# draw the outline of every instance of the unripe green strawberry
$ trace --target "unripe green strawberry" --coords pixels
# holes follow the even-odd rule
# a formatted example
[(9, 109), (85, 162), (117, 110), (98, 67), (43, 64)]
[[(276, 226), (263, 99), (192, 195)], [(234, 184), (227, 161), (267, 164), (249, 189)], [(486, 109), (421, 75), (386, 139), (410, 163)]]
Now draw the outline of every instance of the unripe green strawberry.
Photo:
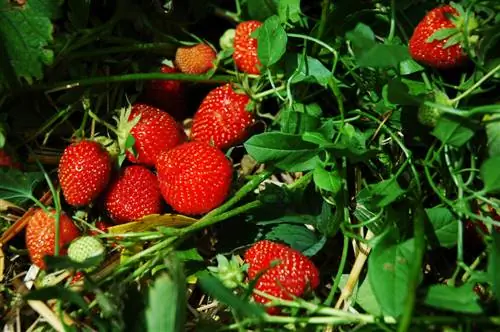
[(242, 267), (240, 262), (237, 256), (233, 256), (230, 262), (225, 256), (218, 254), (216, 257), (218, 263), (217, 267), (208, 267), (208, 270), (212, 272), (226, 287), (232, 289), (238, 287), (242, 282), (244, 277), (243, 272), (244, 267)]
[[(422, 103), (418, 111), (417, 117), (420, 123), (426, 126), (435, 127), (438, 121), (442, 114), (441, 110), (435, 107), (429, 106)], [(439, 90), (435, 90), (429, 94), (426, 99), (445, 106), (450, 106), (450, 101), (447, 95), (443, 92)]]
[(104, 259), (106, 253), (105, 248), (102, 243), (97, 237), (87, 236), (82, 236), (72, 241), (68, 249), (68, 257), (72, 260), (80, 263), (84, 262), (88, 259), (95, 258), (99, 265)]

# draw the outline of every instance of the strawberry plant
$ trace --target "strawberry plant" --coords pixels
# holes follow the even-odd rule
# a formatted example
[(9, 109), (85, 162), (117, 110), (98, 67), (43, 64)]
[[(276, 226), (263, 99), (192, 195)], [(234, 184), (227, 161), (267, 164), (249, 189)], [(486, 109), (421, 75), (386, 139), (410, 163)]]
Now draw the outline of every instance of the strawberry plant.
[(298, 0), (72, 1), (27, 0), (0, 3), (0, 255), (0, 315), (4, 330), (73, 331), (478, 331), (498, 330), (500, 323), (500, 119), (500, 5), (497, 0), (423, 1), (412, 0), (302, 1)]

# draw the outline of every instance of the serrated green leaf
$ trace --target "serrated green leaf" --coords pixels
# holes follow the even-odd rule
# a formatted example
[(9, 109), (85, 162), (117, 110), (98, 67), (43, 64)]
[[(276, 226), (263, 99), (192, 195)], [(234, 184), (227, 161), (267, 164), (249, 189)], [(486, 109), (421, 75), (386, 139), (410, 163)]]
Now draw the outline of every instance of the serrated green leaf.
[(317, 244), (321, 240), (315, 233), (304, 226), (300, 225), (288, 224), (279, 224), (266, 234), (265, 238), (271, 240), (277, 240), (285, 242), (293, 248), (302, 252), (303, 251), (307, 250)]
[(18, 205), (25, 203), (28, 200), (33, 200), (34, 198), (32, 192), (37, 184), (45, 177), (42, 172), (29, 172), (25, 173), (13, 168), (5, 169), (7, 168), (0, 168), (0, 198), (11, 202)]
[(284, 170), (295, 171), (312, 169), (316, 166), (319, 149), (316, 145), (303, 141), (300, 135), (294, 135), (277, 132), (262, 133), (264, 134), (255, 135), (245, 142), (244, 145), (250, 156), (259, 162), (272, 162), (278, 167)]
[(301, 134), (307, 131), (311, 131), (317, 129), (321, 122), (320, 115), (321, 117), (321, 109), (318, 104), (313, 104), (307, 105), (299, 103), (294, 103), (291, 107), (287, 107), (280, 111), (280, 123), (282, 133), (297, 134)]
[(199, 280), (201, 288), (208, 294), (214, 297), (223, 303), (229, 306), (233, 309), (247, 316), (254, 317), (258, 318), (264, 316), (264, 310), (260, 307), (254, 304), (240, 298), (234, 295), (232, 291), (224, 286), (220, 280), (215, 277), (211, 276), (208, 272), (204, 272), (199, 276)]
[(433, 207), (435, 208), (426, 209), (426, 212), (431, 223), (440, 246), (447, 248), (455, 246), (457, 242), (458, 230), (460, 221), (452, 214), (450, 210), (444, 207)]
[(371, 203), (378, 207), (384, 207), (392, 203), (401, 197), (401, 196), (407, 192), (401, 188), (395, 177), (391, 178), (371, 185), (365, 190), (369, 190), (369, 196), (371, 196)]
[(176, 251), (175, 254), (178, 260), (182, 262), (187, 261), (204, 261), (203, 257), (201, 256), (196, 248), (191, 249), (179, 251)]
[(428, 43), (430, 43), (436, 40), (443, 40), (449, 37), (458, 32), (456, 28), (454, 27), (452, 28), (443, 28), (436, 30), (431, 36), (430, 35), (426, 41)]
[(464, 119), (454, 117), (442, 116), (437, 122), (436, 127), (432, 130), (432, 135), (439, 139), (442, 143), (451, 145), (455, 147), (460, 147), (471, 139), (474, 135), (474, 130), (467, 126), (467, 124)]
[(334, 213), (331, 204), (323, 200), (321, 209), (321, 213), (317, 217), (316, 228), (323, 234), (328, 237), (333, 237), (338, 231), (343, 220), (343, 209), (340, 203), (336, 207)]
[(291, 83), (295, 84), (300, 82), (317, 83), (325, 87), (327, 86), (329, 81), (332, 77), (332, 73), (317, 59), (310, 56), (304, 56), (301, 54), (291, 53), (286, 55), (285, 62), (286, 71), (291, 77)]
[(473, 284), (468, 283), (459, 287), (455, 287), (439, 284), (430, 286), (425, 297), (424, 304), (440, 309), (453, 311), (458, 313), (479, 314), (484, 312), (478, 302), (478, 298), (473, 289)]
[(279, 0), (278, 13), (281, 21), (284, 22), (290, 21), (293, 23), (300, 21), (301, 12), (300, 7), (300, 0)]
[(314, 169), (313, 174), (313, 178), (316, 185), (323, 190), (325, 190), (335, 194), (341, 190), (342, 186), (342, 179), (339, 174), (335, 171), (328, 171), (319, 166)]
[(285, 53), (287, 42), (287, 34), (282, 26), (278, 16), (270, 16), (258, 30), (257, 45), (257, 51), (260, 62), (264, 67), (268, 67), (278, 62)]
[(488, 192), (496, 192), (500, 190), (500, 174), (498, 171), (500, 167), (500, 156), (496, 156), (490, 158), (483, 162), (480, 168), (480, 174), (482, 179), (484, 183), (484, 189)]
[(31, 0), (20, 6), (15, 5), (15, 2), (3, 1), (0, 5), (0, 44), (2, 51), (0, 63), (1, 67), (0, 74), (0, 86), (7, 85), (17, 85), (23, 79), (30, 83), (35, 79), (41, 79), (43, 75), (44, 66), (52, 63), (53, 57), (53, 51), (47, 47), (52, 40), (53, 27), (51, 21), (58, 14), (61, 1), (47, 0)]
[(149, 291), (149, 302), (146, 310), (147, 330), (153, 332), (159, 331), (174, 332), (179, 332), (184, 331), (185, 327), (186, 313), (186, 305), (187, 301), (186, 296), (187, 288), (184, 274), (181, 263), (172, 254), (166, 262), (169, 273), (161, 276), (156, 279), (154, 284)]
[(414, 240), (412, 239), (403, 242), (399, 242), (393, 231), (385, 234), (372, 250), (369, 257), (368, 270), (368, 278), (372, 289), (384, 313), (397, 317), (404, 311), (404, 302), (409, 291), (410, 277), (410, 267), (414, 254)]

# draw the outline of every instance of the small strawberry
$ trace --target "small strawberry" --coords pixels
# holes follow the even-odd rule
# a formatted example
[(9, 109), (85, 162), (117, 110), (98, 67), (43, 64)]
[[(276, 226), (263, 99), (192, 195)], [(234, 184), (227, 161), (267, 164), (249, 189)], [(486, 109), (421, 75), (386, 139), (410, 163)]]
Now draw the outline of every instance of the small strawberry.
[[(423, 19), (417, 25), (409, 42), (409, 52), (413, 59), (431, 67), (442, 69), (452, 68), (462, 64), (467, 60), (467, 56), (462, 48), (463, 32), (465, 23), (463, 9), (457, 5), (445, 5), (433, 9), (427, 13)], [(473, 16), (469, 16), (467, 29), (469, 33), (479, 25)], [(472, 43), (476, 41), (476, 36), (471, 36), (469, 42)]]
[(208, 45), (204, 43), (201, 43), (194, 46), (188, 47), (179, 47), (176, 52), (175, 59), (175, 64), (178, 69), (183, 73), (188, 74), (193, 74), (197, 75), (205, 73), (214, 67), (214, 62), (217, 56), (216, 52)]
[[(249, 279), (255, 279), (261, 272), (262, 274), (256, 283), (255, 289), (273, 296), (284, 299), (291, 299), (294, 297), (301, 297), (307, 290), (316, 288), (319, 284), (319, 272), (314, 263), (300, 252), (285, 245), (266, 240), (262, 240), (254, 244), (251, 248), (247, 250), (244, 256), (245, 262), (249, 265), (247, 271)], [(264, 297), (256, 294), (252, 294), (255, 301), (264, 304), (270, 301)], [(273, 314), (279, 313), (279, 308), (268, 308), (268, 313)]]
[[(171, 115), (159, 109), (149, 105), (141, 103), (136, 103), (132, 108), (122, 112), (120, 119), (118, 121), (119, 143), (122, 150), (126, 150), (127, 158), (134, 163), (139, 163), (148, 166), (154, 166), (156, 159), (160, 152), (169, 150), (185, 141), (185, 135), (180, 126)], [(136, 152), (136, 156), (129, 150), (125, 148), (126, 143), (129, 135), (133, 136), (135, 140), (134, 147)]]
[(209, 92), (200, 105), (193, 119), (191, 134), (193, 140), (205, 142), (212, 144), (221, 149), (225, 149), (240, 143), (248, 136), (249, 127), (253, 124), (254, 120), (253, 114), (247, 110), (251, 99), (245, 94), (235, 92), (229, 83), (216, 88)]
[[(37, 208), (29, 220), (26, 229), (26, 247), (28, 250), (32, 263), (45, 270), (44, 256), (49, 255), (54, 255), (55, 251), (55, 211), (52, 210), (48, 212), (45, 211), (40, 208)], [(70, 218), (64, 212), (60, 214), (59, 222), (59, 240), (60, 254), (63, 255), (67, 252), (65, 246), (78, 237), (80, 233), (78, 228), (74, 224)]]
[[(441, 117), (443, 112), (439, 108), (426, 105), (422, 103), (418, 110), (417, 117), (419, 122), (424, 125), (430, 127), (435, 127), (438, 121)], [(426, 96), (426, 100), (429, 100), (438, 104), (445, 106), (451, 106), (450, 101), (447, 95), (443, 92), (439, 90), (435, 89)]]
[[(181, 119), (185, 113), (186, 108), (185, 93), (185, 89), (183, 84), (181, 81), (171, 80), (153, 80), (145, 84), (143, 99), (148, 103), (165, 111), (177, 119)], [(162, 73), (178, 73), (178, 70), (168, 65), (162, 65), (160, 69)]]
[(58, 174), (61, 187), (64, 197), (68, 204), (75, 206), (82, 206), (90, 204), (103, 191), (107, 185), (112, 171), (111, 159), (108, 153), (101, 144), (88, 140), (82, 140), (66, 147), (59, 162)]
[(116, 223), (125, 223), (139, 219), (147, 215), (160, 213), (162, 206), (161, 195), (157, 178), (151, 171), (144, 167), (139, 165), (132, 165), (123, 169), (119, 177), (111, 183), (105, 197), (105, 209)]
[(246, 73), (258, 75), (260, 74), (260, 68), (261, 64), (257, 54), (257, 39), (252, 37), (251, 34), (263, 24), (258, 21), (246, 21), (237, 25), (235, 33), (233, 46), (234, 48), (233, 59), (238, 69)]
[[(104, 260), (106, 253), (105, 248), (101, 240), (96, 237), (88, 236), (83, 236), (76, 239), (71, 242), (68, 248), (67, 254), (70, 259), (76, 262), (80, 263), (84, 262), (89, 259), (94, 259), (97, 266)], [(88, 271), (95, 269), (93, 268), (89, 268)]]
[(218, 206), (225, 200), (229, 192), (232, 180), (232, 164), (220, 150), (206, 143), (198, 142), (188, 142), (161, 154), (158, 158), (156, 166), (161, 190), (164, 200), (177, 212), (189, 215), (194, 215), (206, 213)]

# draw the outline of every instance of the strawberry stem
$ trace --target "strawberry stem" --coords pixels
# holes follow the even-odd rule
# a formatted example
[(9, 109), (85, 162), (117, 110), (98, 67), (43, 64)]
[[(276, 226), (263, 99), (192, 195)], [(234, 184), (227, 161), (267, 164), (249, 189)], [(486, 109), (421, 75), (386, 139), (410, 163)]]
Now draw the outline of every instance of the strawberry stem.
[(499, 64), (491, 70), (484, 76), (474, 84), (468, 89), (461, 94), (455, 97), (454, 99), (450, 100), (450, 103), (453, 104), (457, 103), (462, 99), (466, 97), (473, 92), (483, 83), (500, 70), (500, 64)]
[(108, 123), (99, 118), (97, 115), (90, 110), (87, 111), (87, 112), (90, 117), (97, 122), (104, 126), (109, 130), (116, 134), (118, 136), (119, 134), (116, 128)]
[(284, 85), (278, 87), (270, 89), (254, 95), (252, 97), (253, 99), (260, 100), (269, 95), (271, 95), (280, 91), (282, 91), (286, 89), (286, 86)]
[(395, 33), (396, 23), (396, 2), (395, 0), (391, 0), (391, 9), (390, 28), (389, 33), (387, 38), (387, 42), (391, 42), (394, 37)]

